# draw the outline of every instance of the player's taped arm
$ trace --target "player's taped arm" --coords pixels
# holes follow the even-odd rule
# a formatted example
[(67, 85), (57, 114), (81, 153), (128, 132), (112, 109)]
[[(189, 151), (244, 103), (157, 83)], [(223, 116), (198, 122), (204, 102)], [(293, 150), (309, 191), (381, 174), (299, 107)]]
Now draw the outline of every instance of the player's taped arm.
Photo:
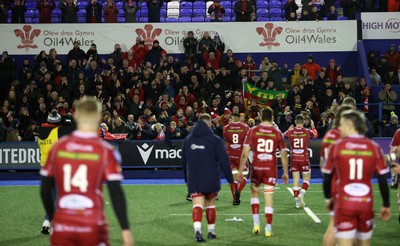
[(50, 222), (51, 221), (53, 220), (55, 208), (54, 207), (53, 193), (53, 190), (55, 186), (55, 182), (53, 177), (42, 177), (41, 184), (40, 192), (41, 194), (41, 198), (47, 214), (48, 214)]
[(390, 201), (389, 190), (386, 178), (386, 174), (384, 175), (379, 175), (378, 178), (379, 186), (381, 194), (383, 201), (383, 207), (390, 207)]
[(324, 174), (323, 185), (323, 189), (325, 198), (327, 199), (331, 199), (331, 187), (332, 179), (333, 175), (331, 174)]
[(129, 229), (129, 224), (127, 214), (126, 202), (124, 194), (121, 186), (121, 182), (119, 181), (108, 181), (107, 183), (112, 203), (114, 211), (116, 215), (120, 225), (121, 229)]

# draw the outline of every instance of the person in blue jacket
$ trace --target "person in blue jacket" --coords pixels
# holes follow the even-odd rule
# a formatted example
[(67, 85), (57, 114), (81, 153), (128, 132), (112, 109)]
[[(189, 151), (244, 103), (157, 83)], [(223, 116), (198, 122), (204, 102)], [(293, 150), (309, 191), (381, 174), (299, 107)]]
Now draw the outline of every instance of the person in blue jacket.
[(216, 215), (215, 204), (218, 193), (221, 187), (220, 180), (220, 168), (224, 173), (229, 184), (234, 182), (228, 156), (225, 149), (224, 144), (222, 139), (213, 133), (211, 129), (212, 125), (211, 116), (208, 114), (202, 114), (193, 129), (191, 133), (185, 140), (182, 149), (182, 165), (184, 173), (185, 181), (187, 183), (188, 191), (191, 196), (193, 205), (192, 216), (194, 225), (195, 237), (197, 242), (201, 242), (205, 241), (202, 236), (201, 229), (201, 223), (203, 212), (203, 206), (206, 205), (206, 215), (208, 226), (208, 239), (216, 239), (215, 228)]

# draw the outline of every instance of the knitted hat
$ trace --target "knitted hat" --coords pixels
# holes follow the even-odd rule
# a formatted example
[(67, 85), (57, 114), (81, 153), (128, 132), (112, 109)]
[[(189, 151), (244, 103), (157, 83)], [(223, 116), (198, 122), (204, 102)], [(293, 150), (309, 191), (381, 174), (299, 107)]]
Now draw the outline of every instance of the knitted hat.
[(48, 116), (47, 121), (48, 123), (52, 123), (55, 124), (60, 122), (61, 121), (61, 117), (56, 110), (53, 110)]
[(396, 113), (392, 111), (391, 114), (391, 120), (396, 119), (398, 119), (398, 116), (395, 114)]
[(219, 115), (213, 112), (211, 112), (211, 117), (213, 122), (214, 121), (218, 120), (219, 116)]

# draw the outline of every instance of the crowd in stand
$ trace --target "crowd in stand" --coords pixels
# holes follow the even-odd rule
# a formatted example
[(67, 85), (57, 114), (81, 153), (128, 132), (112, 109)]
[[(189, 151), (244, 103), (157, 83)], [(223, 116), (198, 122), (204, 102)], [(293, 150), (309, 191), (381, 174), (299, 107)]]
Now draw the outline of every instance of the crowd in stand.
[[(244, 60), (237, 59), (232, 49), (225, 50), (225, 45), (217, 34), (212, 38), (206, 31), (200, 40), (193, 37), (193, 32), (189, 32), (183, 43), (185, 50), (183, 59), (179, 60), (165, 51), (155, 39), (150, 50), (139, 37), (129, 50), (123, 52), (119, 44), (115, 44), (113, 53), (105, 56), (99, 56), (95, 43), (87, 51), (81, 50), (79, 41), (74, 43), (65, 60), (60, 58), (54, 48), (48, 52), (42, 51), (35, 58), (32, 64), (29, 59), (24, 59), (22, 64), (16, 65), (14, 59), (4, 50), (0, 62), (0, 100), (1, 104), (0, 121), (0, 141), (6, 140), (8, 131), (17, 131), (20, 139), (29, 141), (34, 139), (36, 128), (45, 122), (50, 111), (56, 109), (61, 116), (68, 117), (74, 110), (74, 105), (77, 100), (86, 95), (95, 96), (103, 105), (103, 117), (102, 134), (107, 131), (112, 134), (128, 134), (127, 139), (182, 139), (189, 133), (199, 114), (206, 112), (212, 114), (215, 133), (221, 134), (223, 126), (229, 122), (230, 113), (240, 113), (243, 121), (251, 126), (258, 123), (259, 119), (258, 113), (259, 107), (256, 102), (251, 102), (251, 106), (245, 108), (243, 94), (243, 83), (247, 82), (265, 90), (280, 91), (286, 90), (288, 95), (286, 99), (280, 94), (269, 102), (275, 113), (275, 121), (283, 132), (293, 124), (296, 113), (306, 115), (305, 125), (310, 126), (314, 121), (320, 136), (323, 136), (337, 108), (345, 97), (354, 97), (358, 103), (366, 104), (361, 109), (372, 119), (372, 108), (367, 105), (375, 101), (364, 78), (360, 78), (356, 85), (343, 80), (341, 66), (332, 59), (326, 64), (318, 64), (311, 54), (302, 62), (279, 64), (265, 56), (258, 64), (249, 53)], [(371, 52), (368, 58), (368, 64), (371, 71), (371, 80), (378, 73), (380, 78), (376, 83), (385, 84), (384, 88), (379, 94), (379, 100), (383, 102), (396, 102), (398, 96), (390, 87), (395, 84), (400, 84), (400, 61), (399, 48), (392, 45), (386, 54), (378, 55)], [(394, 105), (384, 105), (383, 110), (388, 123), (393, 117)], [(396, 128), (398, 121), (393, 121)]]
[[(299, 20), (297, 13), (299, 7), (294, 0), (288, 0), (280, 7), (284, 12), (284, 14), (278, 14), (279, 18), (284, 17), (283, 19), (289, 21), (306, 20), (334, 20), (338, 19), (338, 14), (337, 7), (343, 8), (343, 16), (349, 19), (355, 19), (357, 12), (365, 11), (368, 12), (379, 11), (383, 12), (390, 11), (399, 11), (400, 7), (400, 2), (397, 0), (385, 0), (379, 1), (379, 9), (377, 9), (374, 1), (368, 0), (340, 0), (337, 5), (335, 0), (302, 0), (301, 12)], [(108, 0), (103, 4), (97, 0), (89, 0), (84, 8), (86, 17), (85, 20), (88, 23), (117, 23), (120, 12), (124, 12), (124, 21), (128, 23), (137, 22), (137, 13), (140, 9), (139, 2), (147, 2), (147, 6), (148, 22), (160, 22), (160, 11), (164, 2), (170, 1), (158, 0), (137, 1), (131, 0), (123, 0), (122, 9), (117, 7), (114, 0)], [(78, 15), (79, 9), (77, 0), (61, 0), (56, 7), (55, 0), (37, 0), (36, 8), (39, 13), (38, 23), (52, 23), (52, 13), (57, 7), (61, 12), (61, 23), (78, 23)], [(27, 9), (25, 0), (0, 0), (0, 23), (8, 23), (9, 12), (11, 9), (11, 23), (25, 23), (25, 15)], [(235, 15), (235, 21), (257, 21), (257, 0), (239, 0), (234, 3), (232, 10)], [(208, 7), (207, 11), (210, 15), (210, 21), (222, 21), (225, 9), (219, 0), (214, 0), (214, 3)]]

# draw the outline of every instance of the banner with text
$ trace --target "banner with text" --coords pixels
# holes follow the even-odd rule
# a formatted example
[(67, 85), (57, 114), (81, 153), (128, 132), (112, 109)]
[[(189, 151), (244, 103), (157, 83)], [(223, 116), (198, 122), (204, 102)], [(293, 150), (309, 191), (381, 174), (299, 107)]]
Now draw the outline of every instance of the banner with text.
[(3, 49), (14, 55), (38, 55), (42, 49), (48, 51), (53, 47), (61, 54), (66, 54), (72, 49), (74, 41), (79, 41), (83, 50), (88, 50), (91, 44), (96, 43), (99, 54), (107, 54), (113, 51), (114, 44), (120, 43), (123, 51), (129, 50), (135, 42), (136, 37), (140, 36), (150, 48), (153, 44), (153, 40), (157, 39), (162, 47), (169, 53), (183, 53), (184, 49), (182, 43), (188, 32), (193, 31), (196, 38), (200, 39), (204, 32), (208, 31), (212, 37), (217, 33), (225, 43), (227, 47), (238, 53), (279, 52), (318, 52), (341, 51), (357, 51), (357, 26), (356, 21), (312, 22), (262, 22), (240, 23), (188, 23), (114, 24), (6, 24), (0, 25), (0, 41)]
[(361, 13), (362, 27), (362, 33), (363, 39), (367, 40), (372, 39), (400, 39), (400, 12), (389, 12), (375, 13), (377, 12), (371, 13), (364, 12)]
[[(174, 147), (172, 148), (163, 141), (111, 141), (110, 143), (120, 150), (122, 158), (122, 167), (125, 168), (130, 167), (134, 168), (179, 167), (181, 166), (181, 148), (184, 141), (179, 141), (173, 142)], [(40, 169), (40, 152), (36, 142), (4, 142), (0, 144), (0, 170), (17, 169)], [(319, 165), (320, 159), (320, 155), (321, 139), (311, 139), (310, 141), (308, 150), (311, 164), (316, 166)], [(380, 138), (378, 139), (374, 139), (381, 147), (384, 153), (389, 153), (390, 138)], [(289, 141), (286, 139), (286, 146), (289, 147)], [(289, 155), (290, 153), (290, 148), (286, 148)], [(279, 152), (277, 152), (278, 158), (279, 156)]]
[(288, 92), (286, 91), (277, 91), (267, 90), (261, 89), (247, 82), (244, 82), (243, 88), (244, 102), (246, 108), (250, 108), (252, 105), (252, 101), (256, 101), (254, 102), (261, 108), (263, 108), (267, 106), (270, 106), (273, 101), (273, 100), (277, 98), (277, 95), (280, 95), (282, 99), (287, 99), (287, 96)]

